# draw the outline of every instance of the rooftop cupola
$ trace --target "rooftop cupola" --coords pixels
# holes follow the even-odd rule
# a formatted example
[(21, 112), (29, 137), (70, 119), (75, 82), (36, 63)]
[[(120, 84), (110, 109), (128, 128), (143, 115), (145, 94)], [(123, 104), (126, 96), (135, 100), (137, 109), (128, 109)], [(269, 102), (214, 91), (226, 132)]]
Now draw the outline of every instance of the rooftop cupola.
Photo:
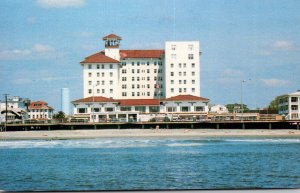
[(119, 61), (120, 60), (120, 56), (119, 51), (120, 41), (122, 38), (114, 34), (110, 34), (102, 38), (105, 42), (105, 55)]

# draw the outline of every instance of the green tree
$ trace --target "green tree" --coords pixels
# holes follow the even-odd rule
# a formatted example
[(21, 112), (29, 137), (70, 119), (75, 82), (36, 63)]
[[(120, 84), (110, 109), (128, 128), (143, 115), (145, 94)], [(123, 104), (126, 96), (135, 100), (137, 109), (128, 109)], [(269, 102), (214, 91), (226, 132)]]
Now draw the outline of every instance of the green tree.
[(66, 117), (64, 112), (60, 111), (59, 112), (53, 115), (53, 119), (65, 119)]
[(268, 108), (273, 110), (277, 110), (278, 111), (279, 97), (276, 97), (276, 98), (272, 100), (269, 104)]
[(247, 112), (249, 111), (249, 107), (248, 109), (247, 105), (243, 104), (243, 105), (236, 103), (232, 104), (229, 104), (225, 105), (228, 110), (230, 113), (237, 112), (241, 112), (242, 110), (241, 106), (242, 108), (243, 106), (243, 112)]

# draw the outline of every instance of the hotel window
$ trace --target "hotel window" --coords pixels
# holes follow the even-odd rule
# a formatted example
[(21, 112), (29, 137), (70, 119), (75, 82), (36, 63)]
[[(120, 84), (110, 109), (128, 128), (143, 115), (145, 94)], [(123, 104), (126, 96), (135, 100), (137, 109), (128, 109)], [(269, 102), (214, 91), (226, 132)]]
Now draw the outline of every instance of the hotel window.
[(102, 85), (105, 85), (105, 81), (102, 81)]
[(157, 69), (154, 69), (154, 73), (157, 73)]
[(192, 54), (188, 54), (188, 58), (189, 60), (194, 59), (194, 55)]
[(92, 94), (92, 89), (88, 89), (88, 93), (91, 94)]
[(158, 65), (162, 66), (162, 61), (160, 61), (159, 60)]
[(158, 65), (157, 64), (156, 60), (154, 63), (154, 66)]
[(92, 112), (100, 112), (100, 108), (92, 108)]
[(132, 73), (134, 73), (134, 69), (132, 69)]
[(137, 66), (140, 66), (140, 62), (137, 62)]
[(127, 81), (127, 78), (126, 77), (122, 77), (122, 81)]
[(199, 112), (204, 111), (204, 107), (202, 106), (196, 106), (195, 109), (195, 111), (201, 111)]
[(78, 109), (78, 113), (86, 113), (87, 109), (85, 108), (78, 108), (77, 111)]
[(189, 112), (190, 111), (190, 107), (188, 106), (182, 106), (181, 108), (181, 112)]
[(110, 64), (110, 69), (113, 69), (113, 64)]
[(91, 77), (92, 75), (92, 73), (88, 73), (88, 76)]
[(127, 93), (126, 92), (122, 92), (122, 96), (127, 96)]
[(141, 88), (140, 87), (139, 83), (138, 85), (137, 83), (137, 89)]
[(176, 59), (176, 54), (171, 54), (171, 59)]
[(133, 85), (132, 83), (132, 89), (136, 88), (135, 87), (134, 83)]
[(195, 88), (193, 88), (191, 89), (193, 93), (195, 92)]
[(150, 96), (150, 92), (147, 92), (147, 96)]
[(179, 84), (182, 84), (182, 80), (179, 80)]
[(150, 84), (147, 84), (147, 88), (150, 88)]
[(167, 112), (176, 112), (177, 108), (178, 107), (167, 107)]
[(126, 62), (122, 62), (122, 66), (126, 66)]
[(174, 72), (170, 72), (170, 76), (174, 76)]
[(182, 76), (182, 72), (179, 72), (179, 76)]
[(181, 62), (180, 64), (179, 62), (179, 68), (183, 67), (182, 66)]
[(174, 66), (173, 62), (172, 64), (171, 62), (170, 67), (173, 68)]
[(100, 89), (97, 89), (97, 94), (100, 94)]
[(137, 81), (140, 81), (140, 77), (137, 77)]
[(157, 81), (157, 77), (155, 75), (154, 80), (155, 81)]
[(113, 112), (114, 110), (114, 108), (112, 107), (109, 107), (105, 108), (105, 111), (108, 112)]
[(291, 102), (297, 102), (298, 100), (298, 98), (296, 97), (291, 97)]
[(113, 85), (113, 81), (111, 79), (110, 84), (111, 85)]
[(122, 86), (122, 89), (126, 89), (127, 87), (126, 83), (125, 85), (124, 83)]
[(171, 80), (171, 84), (174, 84), (174, 80)]
[(140, 73), (140, 69), (137, 69), (137, 73)]
[(105, 89), (102, 89), (102, 94), (106, 93), (105, 92)]
[(113, 72), (110, 72), (110, 77), (113, 77)]
[(193, 50), (193, 48), (194, 48), (192, 44), (189, 44), (188, 46), (188, 50)]
[(191, 66), (193, 68), (195, 68), (195, 63), (192, 63)]
[(171, 88), (171, 93), (174, 93), (174, 88)]
[(88, 84), (91, 85), (92, 85), (92, 81), (88, 81)]
[(137, 92), (137, 96), (140, 96), (140, 92)]
[(104, 69), (104, 64), (103, 65), (102, 63), (101, 68)]
[(188, 91), (186, 90), (188, 89), (184, 88), (184, 92)]
[(103, 72), (101, 74), (103, 78), (105, 75), (105, 73)]
[(162, 69), (158, 69), (158, 73), (162, 73)]
[(126, 69), (122, 69), (122, 74), (125, 74), (126, 73)]
[(183, 67), (186, 68), (186, 63), (185, 64), (184, 62)]
[(186, 84), (186, 82), (188, 81), (184, 80), (184, 84)]
[(148, 60), (147, 62), (147, 66), (151, 65), (150, 64)]
[(179, 93), (182, 93), (182, 88), (179, 88)]
[(132, 92), (132, 96), (135, 96), (135, 94), (136, 93)]
[(135, 81), (135, 77), (132, 77), (132, 81)]
[(92, 69), (92, 65), (90, 63), (88, 66), (88, 69)]
[(186, 76), (186, 72), (183, 72), (183, 76)]
[(171, 45), (171, 49), (174, 50), (176, 50), (176, 45)]
[(100, 69), (100, 65), (98, 63), (97, 65), (97, 69)]
[(113, 89), (110, 89), (110, 94), (114, 93), (113, 92)]
[(100, 77), (100, 73), (98, 71), (97, 73), (97, 77)]
[(134, 66), (134, 62), (132, 62), (132, 66)]
[(147, 69), (147, 73), (150, 73), (150, 69)]
[(150, 81), (150, 77), (147, 77), (147, 81)]
[(191, 76), (195, 76), (195, 72), (190, 73), (193, 75)]

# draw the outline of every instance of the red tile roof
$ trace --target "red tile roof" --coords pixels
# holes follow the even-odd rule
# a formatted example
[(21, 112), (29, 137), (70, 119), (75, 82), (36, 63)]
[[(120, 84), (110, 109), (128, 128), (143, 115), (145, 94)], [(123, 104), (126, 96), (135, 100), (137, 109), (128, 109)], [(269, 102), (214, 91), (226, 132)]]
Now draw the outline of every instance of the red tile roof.
[(208, 102), (209, 100), (209, 99), (201, 97), (190, 95), (176, 95), (178, 96), (169, 97), (171, 98), (162, 99), (162, 101), (201, 101)]
[(43, 101), (37, 101), (35, 102), (31, 102), (29, 106), (28, 105), (28, 109), (53, 109), (53, 108), (47, 105), (49, 104)]
[(121, 99), (117, 101), (121, 102), (120, 103), (120, 106), (159, 106), (160, 103), (158, 99)]
[(164, 53), (164, 50), (120, 50), (120, 53), (121, 59), (128, 58), (161, 58)]
[(100, 96), (96, 96), (92, 97), (89, 97), (73, 101), (73, 103), (80, 102), (118, 102), (118, 101), (111, 98), (108, 98)]
[(114, 34), (110, 34), (108, 35), (103, 37), (103, 40), (112, 39), (116, 39), (121, 40), (122, 38)]
[(81, 63), (118, 63), (120, 62), (116, 60), (107, 56), (106, 57), (103, 51), (101, 52), (99, 52), (89, 56), (85, 58), (86, 59), (80, 62)]

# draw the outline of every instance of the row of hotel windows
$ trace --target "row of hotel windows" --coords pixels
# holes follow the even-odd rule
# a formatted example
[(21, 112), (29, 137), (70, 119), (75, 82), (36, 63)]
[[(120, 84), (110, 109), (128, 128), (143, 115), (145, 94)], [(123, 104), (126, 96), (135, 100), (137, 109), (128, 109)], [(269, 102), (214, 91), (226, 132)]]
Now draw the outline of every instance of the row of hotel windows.
[[(88, 77), (92, 77), (92, 73), (90, 71), (88, 74)], [(105, 77), (105, 73), (103, 71), (101, 74), (101, 77)], [(113, 77), (113, 72), (110, 72), (109, 75), (109, 77)], [(97, 77), (100, 77), (100, 72), (97, 72)]]
[[(150, 66), (150, 62), (149, 61), (145, 62), (141, 62), (137, 61), (138, 62), (131, 62), (131, 64), (133, 67), (136, 63), (137, 66), (144, 65)], [(157, 66), (162, 66), (162, 61), (155, 61), (153, 62), (154, 66), (159, 65)], [(127, 64), (127, 62), (126, 61), (122, 61), (122, 66), (126, 66)]]
[[(161, 84), (154, 84), (154, 88), (160, 89), (158, 88), (163, 88), (163, 85)], [(140, 84), (136, 84), (136, 88), (139, 88), (137, 89), (142, 88), (146, 88), (146, 85), (141, 85), (140, 87)], [(127, 85), (126, 84), (122, 84), (122, 89), (127, 89)], [(131, 88), (132, 87), (133, 90), (135, 88), (135, 84), (132, 84)], [(147, 84), (147, 88), (150, 88), (150, 84)]]
[[(182, 93), (185, 93), (187, 92), (187, 88), (178, 88), (178, 92), (180, 93), (184, 92)], [(175, 89), (173, 88), (170, 89), (171, 93), (174, 93)], [(195, 93), (195, 88), (191, 88), (191, 92)]]
[[(27, 115), (29, 116), (28, 117), (30, 120), (31, 118), (34, 119), (37, 118), (37, 119), (42, 118), (48, 118), (47, 114), (43, 114), (45, 115), (32, 115), (33, 116), (31, 117), (31, 115)], [(51, 115), (48, 117), (51, 118)]]
[[(95, 65), (89, 64), (88, 67), (88, 69), (93, 69), (93, 66), (96, 66), (96, 69), (100, 69), (100, 65), (101, 67), (101, 69), (105, 69), (105, 65), (103, 64), (99, 65), (101, 64), (97, 64)], [(113, 64), (109, 64), (109, 69), (113, 69)]]
[[(187, 60), (193, 60), (194, 58), (194, 54), (188, 54), (187, 58), (189, 59)], [(177, 55), (175, 54), (171, 54), (171, 59), (177, 59)]]
[[(146, 106), (140, 106), (130, 107), (126, 106), (124, 107), (120, 107), (120, 111), (133, 111), (146, 112)], [(96, 113), (99, 112), (104, 109), (104, 112), (114, 112), (116, 108), (114, 107), (108, 107), (104, 108), (92, 108), (91, 110)], [(189, 106), (181, 106), (180, 108), (180, 112), (189, 112), (191, 111), (191, 107)], [(149, 106), (149, 112), (159, 112), (159, 106)], [(173, 106), (169, 107), (166, 107), (166, 111), (169, 112), (178, 112), (177, 109), (177, 107)], [(206, 109), (202, 106), (195, 106), (193, 111), (202, 112)], [(87, 108), (78, 108), (77, 111), (77, 113), (87, 113)]]
[[(187, 66), (187, 64), (185, 63), (178, 63), (178, 67), (181, 68), (186, 68)], [(191, 68), (195, 68), (195, 63), (191, 63)], [(171, 63), (170, 66), (172, 68), (174, 68), (174, 63)]]
[[(151, 96), (150, 92), (132, 92), (131, 95), (132, 97), (139, 96)], [(164, 93), (162, 92), (154, 92), (154, 97), (163, 97), (164, 95)], [(122, 96), (126, 97), (127, 96), (127, 92), (122, 92)]]
[[(185, 71), (183, 72), (178, 72), (178, 75), (180, 76), (184, 75), (182, 76), (187, 76), (187, 72)], [(195, 76), (195, 72), (193, 70), (191, 73), (192, 76)], [(170, 76), (174, 76), (174, 72), (170, 72)]]
[[(156, 81), (163, 81), (163, 77), (155, 77), (157, 76), (153, 77), (153, 80)], [(146, 80), (146, 77), (136, 77), (137, 82), (138, 81), (142, 80)], [(127, 77), (122, 77), (122, 81), (127, 81)], [(135, 77), (131, 77), (131, 80), (134, 81), (135, 81)], [(147, 80), (148, 81), (150, 81), (150, 77), (148, 75)]]
[[(90, 94), (94, 94), (92, 89), (88, 89), (88, 93)], [(109, 93), (112, 94), (113, 94), (113, 89), (109, 89)], [(97, 94), (101, 94), (100, 93), (100, 89), (98, 89), (96, 90)], [(104, 94), (105, 94), (105, 89), (101, 89), (102, 92), (101, 93)]]
[[(187, 49), (187, 50), (191, 50), (190, 51), (194, 49), (194, 45), (192, 44), (188, 44)], [(174, 50), (176, 50), (176, 45), (172, 44), (174, 45), (171, 45), (171, 49)]]
[[(150, 73), (150, 69), (144, 70), (136, 69), (136, 73), (141, 73), (139, 72), (144, 73), (146, 73), (144, 72)], [(153, 69), (153, 72), (156, 73), (161, 73), (164, 71), (161, 69)], [(126, 69), (122, 69), (122, 74), (126, 74), (127, 72), (127, 70)], [(134, 73), (135, 73), (135, 69), (132, 69), (131, 72)]]
[[(187, 80), (178, 80), (178, 83), (180, 84), (184, 83), (182, 84), (187, 84)], [(194, 84), (195, 84), (195, 80), (191, 80), (191, 83)], [(174, 84), (174, 80), (171, 80), (170, 83), (173, 84)]]

